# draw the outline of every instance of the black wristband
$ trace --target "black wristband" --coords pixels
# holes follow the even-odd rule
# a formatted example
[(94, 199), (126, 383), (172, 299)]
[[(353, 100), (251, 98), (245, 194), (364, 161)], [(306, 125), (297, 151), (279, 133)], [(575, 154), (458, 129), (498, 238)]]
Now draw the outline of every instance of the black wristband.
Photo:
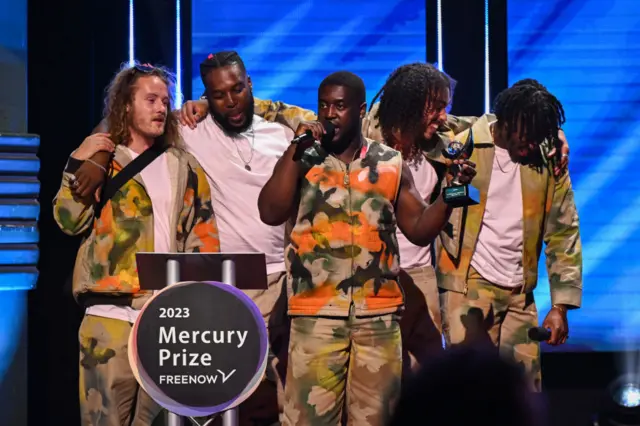
[(67, 164), (64, 170), (65, 172), (70, 173), (75, 173), (78, 169), (84, 162), (84, 161), (71, 157), (69, 157)]

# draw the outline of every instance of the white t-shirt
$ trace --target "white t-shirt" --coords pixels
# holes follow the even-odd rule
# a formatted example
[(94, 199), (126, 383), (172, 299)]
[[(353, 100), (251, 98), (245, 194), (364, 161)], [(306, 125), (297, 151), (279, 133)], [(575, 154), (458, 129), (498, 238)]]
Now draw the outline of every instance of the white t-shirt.
[(485, 210), (475, 251), (470, 264), (487, 280), (498, 285), (506, 287), (515, 287), (523, 283), (523, 267), (522, 263), (523, 253), (523, 206), (520, 165), (512, 161), (507, 150), (495, 146), (495, 154)]
[[(169, 252), (171, 239), (170, 232), (170, 219), (175, 195), (172, 190), (167, 190), (171, 185), (167, 154), (163, 153), (143, 169), (140, 174), (152, 204), (154, 224), (154, 252)], [(127, 306), (105, 305), (95, 305), (86, 309), (86, 314), (117, 319), (133, 323), (137, 318), (139, 311)], [(123, 147), (133, 160), (139, 155), (127, 147)]]
[[(400, 255), (400, 264), (401, 268), (406, 270), (419, 267), (432, 266), (431, 253), (431, 245), (423, 247), (417, 246), (410, 242), (402, 232), (398, 229), (396, 234), (398, 240)], [(427, 160), (423, 158), (420, 164), (409, 163), (409, 168), (412, 174), (416, 189), (420, 195), (427, 203), (438, 181), (437, 175), (431, 164)]]
[[(170, 251), (171, 232), (175, 233), (176, 230), (170, 231), (170, 220), (173, 207), (175, 194), (170, 190), (171, 184), (167, 154), (163, 153), (141, 171), (141, 176), (152, 203), (154, 223), (154, 248), (155, 252), (165, 253)], [(127, 147), (126, 148), (133, 161), (139, 155)]]
[[(198, 124), (195, 130), (182, 126), (182, 135), (188, 149), (200, 162), (209, 180), (220, 239), (222, 252), (251, 252), (266, 253), (267, 274), (285, 271), (284, 250), (285, 226), (270, 226), (263, 223), (260, 218), (257, 202), (260, 192), (272, 174), (276, 163), (286, 150), (294, 136), (294, 131), (279, 124), (267, 121), (254, 114), (252, 127), (237, 137), (228, 136), (214, 121), (210, 116)], [(248, 163), (250, 170), (245, 167)]]

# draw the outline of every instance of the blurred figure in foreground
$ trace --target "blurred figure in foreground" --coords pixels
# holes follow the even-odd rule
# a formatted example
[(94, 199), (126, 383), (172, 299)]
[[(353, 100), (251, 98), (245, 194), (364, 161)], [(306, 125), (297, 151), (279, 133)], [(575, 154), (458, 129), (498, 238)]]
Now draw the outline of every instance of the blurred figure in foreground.
[(427, 363), (420, 372), (403, 388), (399, 403), (387, 426), (427, 425), (448, 426), (482, 425), (501, 426), (546, 426), (541, 408), (541, 395), (530, 390), (524, 372), (516, 365), (502, 358), (494, 351), (463, 345), (449, 349), (441, 356)]

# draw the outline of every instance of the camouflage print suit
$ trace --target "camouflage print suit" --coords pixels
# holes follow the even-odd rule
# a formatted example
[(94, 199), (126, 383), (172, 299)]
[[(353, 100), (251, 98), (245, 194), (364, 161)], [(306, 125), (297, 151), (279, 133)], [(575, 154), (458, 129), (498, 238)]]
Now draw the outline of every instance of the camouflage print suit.
[[(400, 282), (406, 297), (405, 304), (400, 325), (402, 332), (405, 366), (406, 371), (419, 368), (420, 363), (432, 354), (441, 350), (441, 335), (440, 305), (434, 270), (430, 264), (411, 271), (403, 271), (400, 276)], [(314, 112), (284, 103), (280, 101), (272, 101), (255, 98), (255, 109), (254, 113), (270, 121), (276, 122), (295, 130), (302, 120), (317, 120)], [(462, 117), (447, 115), (446, 131), (437, 134), (437, 142), (435, 147), (425, 154), (429, 160), (438, 159), (438, 154), (454, 134), (464, 131), (477, 121), (478, 117)], [(383, 139), (376, 116), (380, 103), (375, 103), (362, 121), (362, 136), (382, 143)], [(434, 190), (433, 196), (430, 202), (434, 201), (440, 191)], [(440, 163), (430, 161), (435, 167), (442, 167)]]
[[(78, 301), (85, 305), (122, 305), (139, 310), (150, 297), (150, 292), (140, 290), (135, 258), (136, 252), (154, 252), (154, 233), (152, 201), (139, 174), (124, 184), (96, 216), (95, 205), (86, 205), (75, 199), (70, 188), (70, 172), (65, 169), (60, 190), (54, 200), (54, 217), (62, 231), (71, 235), (84, 235), (76, 260), (73, 278), (73, 292)], [(129, 321), (86, 314), (79, 329), (80, 357), (80, 405), (82, 426), (149, 426), (160, 411), (160, 407), (139, 386), (128, 363), (128, 339), (132, 327)], [(216, 223), (212, 208), (210, 189), (203, 170), (193, 156), (173, 146), (166, 152), (171, 181), (171, 191), (175, 193), (171, 227), (175, 231), (170, 237), (171, 252), (218, 252), (220, 248)], [(131, 161), (130, 155), (118, 145), (112, 165), (114, 176)]]
[[(538, 326), (538, 318), (533, 295), (538, 279), (538, 265), (541, 249), (544, 242), (553, 304), (564, 304), (571, 308), (580, 308), (582, 291), (582, 258), (578, 216), (568, 173), (556, 179), (547, 164), (541, 167), (520, 166), (523, 204), (523, 282), (516, 288), (501, 288), (485, 280), (470, 265), (480, 230), (486, 204), (495, 151), (489, 125), (496, 118), (492, 115), (484, 115), (472, 127), (476, 146), (470, 160), (476, 164), (477, 174), (472, 183), (480, 192), (480, 204), (454, 210), (448, 223), (437, 242), (437, 279), (441, 294), (443, 329), (447, 343), (452, 344), (475, 340), (484, 336), (498, 346), (502, 353), (522, 364), (531, 373), (534, 387), (540, 389), (539, 345), (528, 338), (527, 332), (529, 328)], [(468, 134), (468, 129), (455, 138), (464, 142)]]
[(398, 284), (399, 259), (394, 206), (400, 182), (402, 161), (400, 153), (377, 142), (368, 142), (358, 158), (348, 165), (323, 151), (320, 147), (308, 149), (302, 159), (306, 171), (301, 183), (300, 200), (289, 244), (285, 251), (289, 300), (288, 312), (292, 317), (289, 361), (285, 391), (284, 425), (341, 424), (344, 403), (349, 424), (380, 425), (399, 389), (401, 370), (401, 341), (398, 313), (403, 303), (403, 294)]

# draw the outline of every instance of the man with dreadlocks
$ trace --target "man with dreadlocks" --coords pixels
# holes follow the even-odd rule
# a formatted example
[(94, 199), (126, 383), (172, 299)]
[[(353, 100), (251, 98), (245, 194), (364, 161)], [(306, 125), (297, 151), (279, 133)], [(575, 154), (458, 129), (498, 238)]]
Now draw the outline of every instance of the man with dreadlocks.
[[(540, 357), (539, 344), (529, 337), (528, 331), (538, 326), (538, 316), (533, 293), (536, 286), (541, 248), (545, 243), (552, 307), (541, 326), (551, 331), (550, 345), (564, 344), (568, 336), (567, 310), (580, 307), (582, 294), (582, 258), (578, 216), (568, 172), (554, 177), (553, 169), (556, 159), (550, 160), (542, 154), (541, 146), (557, 139), (559, 130), (565, 119), (562, 104), (541, 85), (520, 82), (499, 94), (495, 101), (495, 115), (487, 114), (471, 126), (476, 147), (470, 159), (477, 164), (478, 175), (473, 184), (481, 194), (480, 204), (454, 211), (438, 243), (437, 273), (446, 344), (490, 342), (497, 346), (501, 354), (523, 366), (530, 375), (533, 390), (541, 390)], [(469, 129), (458, 136), (458, 140), (467, 140)]]
[[(373, 108), (368, 117), (369, 134), (377, 132), (379, 139), (401, 151), (412, 173), (416, 189), (422, 199), (429, 205), (438, 195), (438, 176), (433, 166), (424, 158), (423, 151), (429, 151), (438, 139), (438, 130), (447, 123), (446, 109), (450, 102), (453, 85), (449, 78), (430, 64), (414, 63), (399, 67), (390, 74), (386, 83), (372, 101)], [(424, 246), (414, 245), (399, 229), (397, 236), (400, 249), (400, 281), (406, 296), (405, 311), (401, 320), (405, 358), (403, 365), (406, 374), (417, 369), (442, 348), (440, 311), (431, 244)], [(468, 127), (475, 119), (459, 118), (460, 126)], [(382, 102), (374, 104), (380, 96)]]

